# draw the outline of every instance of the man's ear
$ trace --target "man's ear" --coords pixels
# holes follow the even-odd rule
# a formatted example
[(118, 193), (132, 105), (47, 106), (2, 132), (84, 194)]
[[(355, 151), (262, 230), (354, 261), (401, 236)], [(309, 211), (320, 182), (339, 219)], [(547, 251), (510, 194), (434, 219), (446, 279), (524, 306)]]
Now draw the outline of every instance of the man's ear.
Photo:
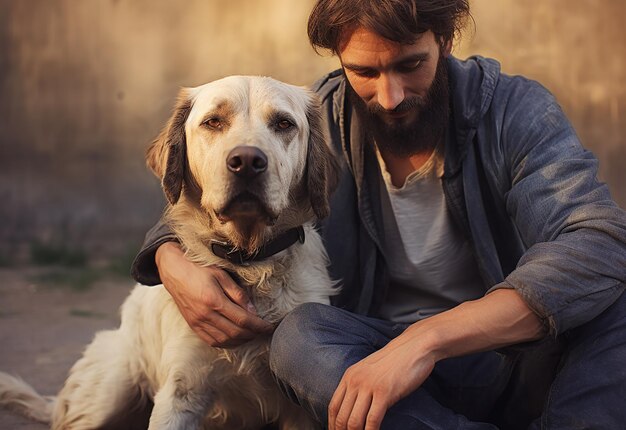
[(185, 124), (192, 106), (187, 89), (182, 89), (179, 93), (173, 114), (159, 135), (148, 149), (146, 156), (147, 165), (161, 181), (164, 192), (169, 202), (174, 205), (178, 200), (182, 191), (183, 182), (185, 174), (186, 156)]
[(308, 193), (312, 208), (318, 219), (326, 218), (330, 211), (329, 199), (331, 194), (337, 186), (339, 170), (339, 165), (335, 156), (329, 145), (324, 132), (320, 102), (319, 99), (315, 93), (311, 93), (309, 104), (307, 108), (307, 117), (309, 125), (309, 136), (307, 158), (306, 180)]

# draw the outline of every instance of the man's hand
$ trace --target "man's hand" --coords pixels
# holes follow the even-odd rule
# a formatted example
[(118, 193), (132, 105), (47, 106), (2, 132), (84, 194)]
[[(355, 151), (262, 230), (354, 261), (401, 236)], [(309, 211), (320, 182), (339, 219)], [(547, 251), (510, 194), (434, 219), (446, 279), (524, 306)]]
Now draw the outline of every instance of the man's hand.
[(386, 412), (395, 403), (415, 390), (423, 383), (433, 370), (435, 363), (434, 355), (426, 354), (420, 355), (415, 346), (411, 344), (410, 339), (401, 335), (379, 350), (347, 369), (329, 405), (329, 430), (359, 429), (378, 430)]
[(257, 316), (256, 311), (244, 290), (236, 284), (225, 271), (216, 267), (201, 267), (187, 260), (179, 245), (173, 242), (168, 242), (157, 248), (156, 261), (163, 284), (174, 300), (184, 318), (196, 334), (212, 347), (233, 347), (244, 343), (263, 333), (271, 333), (274, 327)]
[(515, 290), (502, 288), (495, 291), (477, 300), (465, 302), (449, 310), (415, 323), (381, 349), (347, 369), (338, 386), (329, 405), (329, 430), (359, 429), (378, 430), (388, 408), (418, 388), (428, 377), (439, 360), (502, 347), (522, 342), (540, 339), (545, 335), (545, 329), (540, 320)]

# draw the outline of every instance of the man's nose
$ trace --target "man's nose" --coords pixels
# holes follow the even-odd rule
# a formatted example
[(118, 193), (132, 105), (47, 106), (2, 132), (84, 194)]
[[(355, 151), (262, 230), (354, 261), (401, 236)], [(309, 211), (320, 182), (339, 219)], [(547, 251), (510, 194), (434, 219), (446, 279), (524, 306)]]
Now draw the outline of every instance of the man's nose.
[(401, 80), (391, 75), (381, 74), (378, 80), (377, 97), (378, 102), (385, 110), (394, 110), (404, 99), (404, 89)]

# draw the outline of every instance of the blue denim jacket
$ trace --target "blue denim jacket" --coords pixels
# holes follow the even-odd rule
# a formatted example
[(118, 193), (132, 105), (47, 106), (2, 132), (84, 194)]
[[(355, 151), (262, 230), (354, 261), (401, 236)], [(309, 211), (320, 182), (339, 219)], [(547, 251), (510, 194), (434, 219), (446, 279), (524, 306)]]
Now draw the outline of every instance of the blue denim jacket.
[[(598, 162), (591, 153), (582, 148), (574, 130), (551, 94), (539, 84), (524, 78), (503, 75), (496, 61), (479, 57), (461, 61), (452, 57), (448, 59), (452, 115), (446, 141), (443, 186), (449, 210), (471, 244), (487, 292), (499, 288), (515, 288), (555, 335), (591, 320), (616, 300), (624, 290), (626, 277), (626, 213), (612, 201), (607, 186), (597, 181)], [(372, 146), (367, 144), (359, 122), (345, 96), (345, 81), (340, 71), (335, 71), (314, 84), (313, 89), (321, 96), (329, 135), (343, 166), (339, 185), (332, 198), (330, 216), (321, 223), (322, 235), (331, 260), (331, 276), (341, 280), (342, 290), (333, 303), (361, 314), (375, 315), (385, 296), (388, 285), (380, 238), (383, 231), (379, 195), (379, 168)], [(153, 258), (156, 246), (174, 238), (163, 224), (157, 224), (147, 235), (144, 247), (133, 264), (132, 273), (136, 280), (148, 285), (160, 283)]]

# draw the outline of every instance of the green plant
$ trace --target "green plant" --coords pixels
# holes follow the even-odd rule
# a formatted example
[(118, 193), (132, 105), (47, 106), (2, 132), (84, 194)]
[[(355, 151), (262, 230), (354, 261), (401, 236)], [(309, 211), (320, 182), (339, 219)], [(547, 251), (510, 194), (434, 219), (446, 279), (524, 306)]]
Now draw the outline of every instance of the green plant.
[(77, 248), (71, 248), (63, 244), (52, 244), (35, 241), (30, 245), (30, 258), (32, 263), (45, 266), (52, 265), (59, 265), (69, 267), (85, 267), (88, 260), (86, 252), (84, 250)]

